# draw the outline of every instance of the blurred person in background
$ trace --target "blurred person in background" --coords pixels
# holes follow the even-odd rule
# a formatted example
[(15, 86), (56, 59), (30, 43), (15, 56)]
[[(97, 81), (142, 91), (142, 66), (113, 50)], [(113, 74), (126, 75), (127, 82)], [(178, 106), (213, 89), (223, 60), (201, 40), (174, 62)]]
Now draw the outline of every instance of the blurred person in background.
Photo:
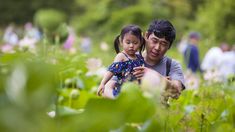
[(228, 44), (226, 43), (221, 43), (220, 46), (217, 47), (217, 46), (210, 48), (206, 53), (204, 57), (202, 62), (201, 67), (203, 71), (206, 71), (214, 69), (218, 69), (219, 67), (220, 62), (222, 57), (223, 57), (223, 53), (229, 51), (230, 48)]
[(234, 76), (235, 74), (235, 46), (234, 44), (232, 48), (230, 48), (230, 47), (224, 50), (227, 50), (224, 52), (223, 53), (222, 57), (220, 58), (219, 69), (219, 73), (223, 82), (226, 82), (227, 80), (230, 76)]
[(189, 35), (187, 48), (185, 49), (184, 54), (184, 61), (186, 65), (187, 69), (188, 70), (193, 73), (196, 73), (197, 71), (201, 72), (199, 57), (199, 51), (198, 46), (200, 38), (200, 34), (197, 32), (191, 32)]
[(5, 30), (3, 37), (3, 42), (4, 40), (5, 44), (10, 44), (8, 45), (14, 46), (18, 44), (19, 38), (17, 34), (16, 35), (15, 26), (12, 24), (10, 24)]
[(21, 50), (29, 50), (35, 52), (36, 44), (39, 40), (40, 42), (41, 36), (41, 34), (38, 28), (33, 26), (34, 25), (30, 22), (27, 22), (24, 26), (24, 36), (19, 42), (19, 46)]
[(30, 22), (27, 22), (24, 26), (24, 33), (25, 31), (24, 35), (26, 35), (23, 37), (26, 37), (30, 39), (34, 39), (35, 41), (39, 41), (40, 40), (42, 35), (41, 34), (41, 33), (37, 27), (33, 26), (34, 25)]
[(81, 43), (80, 47), (82, 52), (86, 53), (90, 53), (92, 49), (92, 42), (91, 38), (87, 36), (83, 36), (82, 38), (81, 36)]
[(182, 54), (184, 54), (184, 53), (186, 49), (188, 44), (188, 40), (186, 36), (182, 36), (181, 40), (180, 41), (177, 46), (178, 51)]
[(227, 76), (231, 75), (229, 74), (234, 74), (234, 69), (235, 71), (234, 65), (235, 61), (234, 60), (235, 56), (234, 55), (234, 51), (230, 51), (230, 47), (227, 43), (223, 42), (218, 47), (216, 46), (209, 49), (205, 55), (205, 56), (202, 62), (201, 67), (204, 72), (204, 76), (203, 74), (204, 80), (209, 81), (209, 83), (214, 82), (224, 82), (227, 80)]
[(195, 73), (199, 72), (197, 71), (202, 72), (201, 67), (200, 69), (199, 52), (198, 46), (200, 39), (200, 34), (197, 32), (190, 32), (188, 37), (187, 46), (184, 51), (184, 62), (186, 66), (187, 69), (185, 74), (186, 82), (186, 87), (189, 89), (197, 89), (199, 87), (200, 83), (200, 79), (198, 75)]

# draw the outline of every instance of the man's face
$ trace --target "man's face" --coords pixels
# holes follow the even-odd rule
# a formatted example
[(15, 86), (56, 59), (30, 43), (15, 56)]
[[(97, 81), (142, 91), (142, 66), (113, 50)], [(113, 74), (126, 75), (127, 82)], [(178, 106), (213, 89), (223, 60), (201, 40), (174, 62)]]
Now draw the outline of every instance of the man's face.
[(156, 37), (153, 33), (148, 36), (150, 37), (145, 36), (146, 41), (146, 45), (147, 57), (146, 55), (147, 60), (152, 61), (150, 62), (155, 62), (157, 63), (164, 55), (169, 48), (170, 44), (167, 40), (164, 39), (166, 38), (160, 38)]

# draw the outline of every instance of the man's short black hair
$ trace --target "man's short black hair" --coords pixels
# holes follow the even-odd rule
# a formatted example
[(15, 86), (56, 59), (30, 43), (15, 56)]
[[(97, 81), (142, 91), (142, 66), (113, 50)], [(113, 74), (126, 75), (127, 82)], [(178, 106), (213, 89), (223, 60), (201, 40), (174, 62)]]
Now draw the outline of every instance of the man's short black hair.
[(154, 33), (155, 36), (161, 38), (165, 38), (168, 42), (169, 40), (170, 44), (169, 48), (170, 48), (172, 44), (175, 39), (176, 35), (176, 32), (174, 26), (167, 20), (153, 20), (151, 24), (149, 25), (147, 37), (149, 37), (150, 34)]

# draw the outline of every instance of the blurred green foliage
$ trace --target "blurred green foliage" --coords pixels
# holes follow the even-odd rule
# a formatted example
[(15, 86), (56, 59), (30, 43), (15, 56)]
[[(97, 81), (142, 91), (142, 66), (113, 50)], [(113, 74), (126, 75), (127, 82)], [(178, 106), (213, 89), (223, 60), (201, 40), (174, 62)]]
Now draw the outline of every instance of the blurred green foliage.
[(37, 12), (35, 15), (35, 24), (44, 30), (47, 30), (51, 32), (55, 31), (59, 26), (60, 24), (65, 22), (66, 20), (66, 15), (62, 12), (58, 10), (50, 9), (42, 9), (38, 11)]
[(69, 14), (73, 14), (74, 11), (76, 11), (75, 1), (73, 0), (60, 0), (59, 2), (56, 0), (19, 0), (21, 1), (13, 0), (0, 0), (0, 13), (1, 11), (0, 20), (1, 18), (0, 25), (6, 26), (10, 23), (21, 24), (25, 24), (26, 22), (33, 21), (33, 17), (38, 10), (47, 8), (51, 8), (59, 10), (62, 10), (64, 13)]
[(235, 17), (235, 13), (234, 11), (235, 7), (235, 3), (231, 0), (219, 1), (221, 0), (207, 0), (203, 6), (202, 5), (197, 15), (196, 22), (191, 25), (193, 27), (202, 33), (204, 39), (215, 40), (221, 42), (227, 42), (231, 44), (234, 44), (235, 40), (234, 36), (235, 32), (235, 23), (234, 25)]
[[(102, 39), (110, 43), (112, 42), (114, 37), (120, 32), (120, 30), (124, 25), (132, 23), (140, 25), (143, 29), (145, 31), (150, 21), (154, 19), (169, 19), (175, 25), (177, 32), (177, 40), (180, 40), (182, 36), (192, 30), (196, 30), (202, 34), (203, 39), (208, 40), (210, 47), (224, 41), (231, 44), (234, 43), (234, 9), (234, 4), (233, 0), (220, 1), (220, 0), (178, 0), (165, 1), (165, 0), (160, 1), (150, 0), (126, 0), (122, 1), (104, 0), (97, 1), (91, 0), (63, 0), (59, 2), (52, 0), (42, 0), (20, 1), (10, 0), (8, 1), (2, 1), (0, 6), (2, 25), (6, 25), (12, 22), (18, 24), (22, 24), (29, 21), (33, 21), (33, 19), (39, 10), (48, 9), (60, 10), (66, 15), (68, 24), (75, 28), (78, 34), (84, 36), (89, 36), (98, 40)], [(52, 18), (57, 16), (52, 15)], [(52, 20), (58, 20), (57, 19), (50, 19)], [(62, 19), (62, 16), (58, 18)], [(50, 23), (50, 20), (46, 20)], [(40, 22), (43, 23), (48, 23), (46, 22)]]
[(67, 25), (65, 24), (66, 20), (66, 14), (58, 10), (52, 9), (42, 9), (38, 11), (37, 11), (34, 17), (35, 17), (34, 20), (36, 25), (43, 30), (44, 34), (44, 35), (51, 43), (56, 44), (60, 44), (66, 40), (69, 33)]
[[(143, 31), (145, 31), (150, 21), (154, 19), (168, 19), (172, 21), (176, 28), (177, 32), (177, 40), (181, 39), (181, 37), (190, 31), (194, 30), (202, 33), (203, 39), (210, 41), (209, 46), (216, 45), (222, 41), (226, 41), (231, 44), (234, 43), (234, 37), (232, 37), (234, 33), (234, 25), (233, 21), (234, 11), (234, 5), (232, 0), (228, 0), (223, 2), (218, 0), (217, 1), (205, 0), (195, 1), (187, 0), (179, 1), (175, 0), (169, 1), (160, 1), (146, 0), (148, 1), (136, 0), (122, 1), (116, 2), (109, 0), (103, 0), (98, 2), (94, 5), (88, 3), (92, 3), (94, 1), (90, 0), (86, 1), (78, 0), (77, 3), (83, 6), (83, 14), (80, 14), (71, 19), (71, 23), (76, 29), (78, 33), (85, 34), (91, 36), (95, 38), (102, 38), (111, 43), (113, 39), (120, 31), (120, 30), (124, 25), (132, 23), (137, 24), (143, 27)], [(219, 6), (222, 4), (224, 6)], [(220, 9), (225, 8), (227, 9)]]
[[(54, 66), (50, 64), (46, 63), (38, 58), (35, 58), (32, 54), (24, 53), (20, 53), (18, 54), (5, 54), (1, 56), (0, 63), (5, 65), (0, 66), (1, 71), (0, 75), (1, 81), (1, 86), (0, 96), (1, 100), (0, 107), (0, 127), (2, 131), (42, 131), (53, 130), (55, 126), (51, 119), (46, 116), (45, 114), (50, 106), (54, 102), (54, 98), (56, 90), (59, 86), (55, 74), (58, 69)], [(35, 130), (35, 123), (41, 129)], [(50, 124), (49, 126), (45, 126), (46, 124)]]
[[(142, 89), (136, 83), (127, 83), (123, 85), (121, 94), (114, 100), (107, 99), (96, 96), (96, 90), (102, 76), (94, 75), (87, 76), (88, 69), (86, 61), (91, 57), (86, 54), (71, 54), (62, 50), (54, 45), (46, 44), (42, 44), (37, 46), (37, 52), (33, 53), (26, 51), (17, 51), (13, 54), (1, 54), (0, 63), (0, 127), (2, 131), (119, 131), (123, 132), (128, 131), (153, 131), (157, 130), (162, 131), (218, 131), (222, 130), (229, 131), (234, 131), (235, 99), (235, 83), (231, 81), (223, 84), (219, 83), (211, 85), (207, 85), (203, 82), (199, 89), (195, 90), (184, 90), (178, 100), (169, 100), (167, 107), (160, 103), (160, 99), (153, 97), (148, 97), (144, 95)], [(174, 55), (174, 53), (169, 54)]]

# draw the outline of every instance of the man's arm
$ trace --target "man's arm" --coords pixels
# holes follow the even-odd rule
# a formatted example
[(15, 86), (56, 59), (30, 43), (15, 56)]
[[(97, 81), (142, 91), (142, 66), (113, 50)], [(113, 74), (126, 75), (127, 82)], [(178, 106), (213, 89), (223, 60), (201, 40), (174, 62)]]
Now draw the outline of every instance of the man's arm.
[(160, 74), (156, 71), (146, 67), (135, 67), (134, 70), (133, 74), (136, 78), (137, 76), (137, 79), (142, 79), (147, 72), (151, 72), (153, 74), (157, 77), (157, 76), (165, 80), (166, 82), (166, 91), (170, 92), (172, 94), (170, 94), (172, 98), (178, 98), (181, 93), (181, 92), (184, 88), (182, 84), (179, 80), (174, 80), (167, 77), (165, 77)]

